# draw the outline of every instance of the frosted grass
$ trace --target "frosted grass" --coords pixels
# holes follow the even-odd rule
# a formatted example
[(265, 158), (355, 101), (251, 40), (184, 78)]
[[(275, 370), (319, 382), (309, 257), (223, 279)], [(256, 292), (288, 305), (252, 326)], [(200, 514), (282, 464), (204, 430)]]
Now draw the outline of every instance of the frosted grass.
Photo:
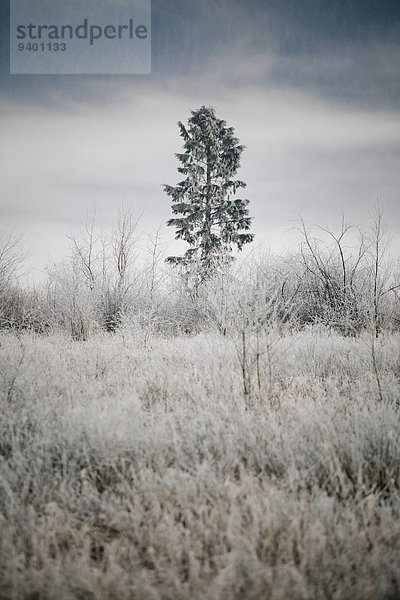
[(161, 599), (218, 598), (281, 599), (338, 598), (388, 599), (400, 596), (400, 426), (397, 405), (400, 395), (400, 335), (384, 333), (375, 345), (383, 398), (380, 402), (371, 356), (371, 340), (367, 334), (349, 339), (317, 327), (295, 333), (273, 334), (270, 353), (261, 353), (260, 385), (250, 402), (244, 398), (236, 340), (210, 333), (171, 339), (152, 336), (144, 342), (125, 331), (114, 336), (98, 335), (85, 342), (75, 342), (61, 335), (44, 336), (0, 334), (1, 403), (0, 432), (0, 598), (119, 598)]

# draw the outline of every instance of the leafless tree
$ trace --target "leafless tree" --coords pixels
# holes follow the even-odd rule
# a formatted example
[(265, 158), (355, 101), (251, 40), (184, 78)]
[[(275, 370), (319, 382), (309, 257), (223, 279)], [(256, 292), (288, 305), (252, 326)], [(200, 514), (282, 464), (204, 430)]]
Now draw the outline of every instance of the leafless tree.
[(17, 315), (24, 313), (24, 296), (23, 292), (18, 285), (18, 281), (27, 255), (22, 245), (23, 233), (18, 232), (15, 228), (8, 229), (4, 227), (0, 231), (0, 327), (6, 327), (15, 326), (18, 320)]
[(133, 252), (134, 248), (137, 243), (136, 231), (142, 214), (137, 215), (133, 206), (119, 207), (116, 225), (113, 232), (112, 237), (111, 244), (115, 260), (116, 269), (118, 274), (118, 286), (122, 293), (126, 293), (130, 285), (128, 278), (129, 271), (134, 257)]
[(104, 302), (105, 312), (105, 325), (108, 330), (113, 331), (116, 327), (124, 310), (127, 308), (128, 302), (127, 298), (135, 279), (132, 272), (132, 269), (135, 257), (134, 252), (135, 247), (138, 241), (137, 230), (138, 225), (142, 216), (142, 213), (137, 214), (134, 205), (128, 205), (119, 207), (115, 228), (113, 229), (109, 243), (111, 250), (111, 255), (110, 260), (105, 269), (107, 273)]
[(0, 285), (2, 290), (6, 288), (11, 282), (16, 280), (20, 272), (27, 255), (22, 246), (22, 241), (24, 234), (17, 232), (16, 228), (8, 229), (3, 227), (0, 231)]
[(94, 290), (96, 281), (95, 270), (95, 264), (98, 260), (99, 257), (97, 248), (99, 240), (99, 237), (95, 235), (95, 223), (96, 211), (94, 211), (91, 217), (87, 216), (84, 231), (80, 236), (66, 236), (71, 240), (73, 249), (77, 256), (84, 275), (88, 282), (90, 289)]
[(368, 228), (368, 240), (369, 244), (368, 251), (370, 259), (370, 268), (372, 283), (372, 320), (374, 335), (377, 338), (381, 329), (383, 316), (381, 308), (383, 298), (392, 286), (389, 285), (389, 278), (386, 266), (384, 263), (389, 243), (389, 238), (386, 226), (383, 220), (383, 208), (378, 199), (377, 201), (374, 210), (370, 217)]
[[(300, 232), (302, 239), (300, 247), (300, 252), (304, 270), (297, 287), (296, 294), (302, 294), (303, 299), (309, 297), (308, 301), (310, 313), (308, 318), (320, 317), (331, 325), (339, 327), (347, 333), (358, 323), (357, 329), (361, 324), (362, 318), (360, 314), (356, 287), (360, 284), (360, 275), (366, 255), (367, 249), (364, 235), (361, 230), (352, 225), (347, 224), (343, 211), (339, 230), (336, 234), (328, 225), (322, 226), (318, 225), (313, 228), (314, 232), (306, 224), (303, 218), (299, 216), (300, 224), (296, 229)], [(348, 239), (352, 233), (356, 235), (357, 239), (350, 242)], [(316, 235), (316, 231), (327, 238), (327, 241)]]

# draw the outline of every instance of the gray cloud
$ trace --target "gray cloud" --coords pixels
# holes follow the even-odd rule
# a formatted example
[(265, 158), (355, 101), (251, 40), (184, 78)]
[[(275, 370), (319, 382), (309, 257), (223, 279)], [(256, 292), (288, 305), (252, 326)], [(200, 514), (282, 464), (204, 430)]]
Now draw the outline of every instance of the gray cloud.
[(199, 97), (196, 91), (187, 90), (185, 95), (174, 96), (161, 89), (151, 97), (127, 91), (104, 104), (83, 104), (72, 111), (26, 108), (22, 116), (20, 107), (13, 105), (4, 106), (1, 123), (2, 189), (1, 211), (5, 219), (36, 227), (40, 234), (39, 246), (47, 246), (46, 236), (39, 224), (46, 222), (53, 245), (55, 234), (83, 224), (87, 211), (97, 207), (99, 217), (107, 228), (119, 202), (134, 201), (139, 210), (144, 209), (143, 226), (151, 230), (171, 216), (169, 202), (162, 190), (161, 183), (175, 183), (178, 179), (174, 154), (182, 146), (175, 121), (188, 118), (190, 109), (208, 101), (215, 105), (219, 114), (235, 127), (239, 137), (247, 147), (243, 157), (240, 175), (249, 184), (245, 194), (250, 198), (255, 230), (259, 237), (271, 238), (278, 248), (287, 244), (283, 231), (299, 211), (315, 220), (335, 219), (343, 207), (355, 221), (365, 220), (365, 210), (377, 194), (385, 200), (387, 213), (393, 224), (400, 223), (400, 212), (397, 194), (399, 179), (398, 161), (400, 153), (400, 122), (398, 113), (391, 110), (367, 110), (327, 101), (296, 91), (256, 88), (239, 90), (233, 97), (222, 87)]

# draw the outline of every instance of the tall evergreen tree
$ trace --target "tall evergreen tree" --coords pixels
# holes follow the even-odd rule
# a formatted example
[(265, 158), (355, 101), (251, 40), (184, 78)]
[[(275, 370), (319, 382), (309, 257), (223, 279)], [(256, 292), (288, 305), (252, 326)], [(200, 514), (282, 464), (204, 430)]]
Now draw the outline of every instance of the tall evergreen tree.
[(223, 259), (232, 260), (232, 251), (235, 246), (240, 250), (247, 243), (253, 241), (254, 235), (248, 232), (251, 225), (251, 219), (248, 215), (248, 199), (234, 198), (238, 189), (247, 186), (243, 181), (233, 179), (240, 165), (240, 159), (244, 147), (234, 135), (234, 129), (216, 116), (214, 108), (202, 106), (199, 110), (192, 111), (186, 127), (179, 121), (180, 134), (184, 141), (183, 152), (176, 155), (181, 164), (177, 171), (186, 177), (175, 186), (165, 185), (164, 190), (172, 199), (172, 212), (179, 216), (168, 221), (168, 225), (176, 227), (176, 239), (182, 239), (188, 243), (190, 247), (182, 257), (171, 256), (166, 259), (169, 263), (184, 265), (189, 270), (196, 265), (200, 266), (201, 276), (208, 276)]

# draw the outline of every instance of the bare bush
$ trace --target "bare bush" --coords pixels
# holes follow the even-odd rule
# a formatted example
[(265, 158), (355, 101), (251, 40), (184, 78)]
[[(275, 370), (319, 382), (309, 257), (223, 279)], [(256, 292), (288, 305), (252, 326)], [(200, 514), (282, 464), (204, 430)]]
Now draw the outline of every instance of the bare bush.
[(26, 258), (26, 253), (22, 245), (23, 233), (18, 233), (15, 228), (9, 229), (3, 227), (0, 231), (0, 328), (5, 327), (15, 327), (18, 323), (19, 317), (23, 311), (23, 305), (24, 299), (18, 285), (18, 280)]

